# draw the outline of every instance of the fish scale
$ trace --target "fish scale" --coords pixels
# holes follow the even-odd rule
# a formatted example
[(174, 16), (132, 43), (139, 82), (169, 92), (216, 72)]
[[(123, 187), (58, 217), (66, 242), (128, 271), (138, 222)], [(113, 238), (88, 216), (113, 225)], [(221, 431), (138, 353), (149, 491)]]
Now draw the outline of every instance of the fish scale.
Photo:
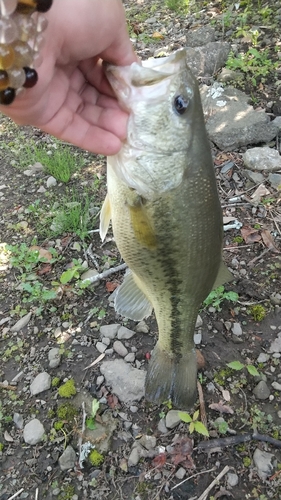
[[(159, 337), (148, 366), (145, 397), (156, 404), (171, 399), (175, 407), (190, 408), (196, 398), (197, 366), (193, 338), (197, 315), (201, 304), (213, 287), (229, 279), (230, 274), (222, 262), (222, 218), (210, 148), (205, 128), (198, 85), (186, 63), (185, 51), (181, 50), (164, 59), (142, 67), (135, 64), (126, 68), (110, 66), (107, 70), (109, 79), (121, 103), (130, 111), (127, 140), (119, 153), (108, 159), (107, 174), (108, 193), (101, 214), (101, 237), (105, 237), (110, 218), (117, 247), (130, 270), (116, 294), (115, 307), (117, 312), (135, 320), (148, 316), (154, 308), (159, 332)], [(186, 109), (177, 112), (175, 99), (179, 94)], [(155, 122), (162, 125), (155, 129)]]

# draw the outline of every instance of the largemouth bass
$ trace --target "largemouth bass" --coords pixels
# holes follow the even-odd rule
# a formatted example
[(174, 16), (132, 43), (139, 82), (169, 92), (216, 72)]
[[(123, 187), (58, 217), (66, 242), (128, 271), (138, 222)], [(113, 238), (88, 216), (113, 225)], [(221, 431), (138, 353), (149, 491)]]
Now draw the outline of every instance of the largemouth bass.
[(193, 336), (198, 311), (202, 302), (213, 288), (230, 278), (230, 273), (222, 262), (222, 218), (209, 142), (206, 133), (198, 85), (187, 64), (185, 50), (180, 50), (165, 58), (148, 60), (142, 65), (134, 63), (129, 67), (107, 66), (107, 75), (121, 105), (130, 112), (127, 139), (119, 153), (107, 159), (107, 181), (108, 193), (101, 212), (100, 234), (104, 240), (111, 219), (116, 244), (124, 260), (130, 269), (116, 295), (115, 306), (117, 312), (125, 317), (138, 321), (150, 315), (153, 307), (159, 330), (159, 338), (150, 360), (146, 380), (146, 398), (153, 402), (160, 403), (170, 398), (176, 407), (189, 407), (195, 402), (197, 391), (197, 367)]

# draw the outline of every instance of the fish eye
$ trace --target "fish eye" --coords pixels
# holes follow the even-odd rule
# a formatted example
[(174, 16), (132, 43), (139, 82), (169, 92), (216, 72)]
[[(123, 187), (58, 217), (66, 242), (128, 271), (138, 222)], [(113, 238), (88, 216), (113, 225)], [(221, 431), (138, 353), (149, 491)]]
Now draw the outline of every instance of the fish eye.
[(174, 98), (174, 107), (176, 111), (179, 115), (183, 115), (188, 107), (189, 105), (189, 99), (182, 95), (179, 95)]

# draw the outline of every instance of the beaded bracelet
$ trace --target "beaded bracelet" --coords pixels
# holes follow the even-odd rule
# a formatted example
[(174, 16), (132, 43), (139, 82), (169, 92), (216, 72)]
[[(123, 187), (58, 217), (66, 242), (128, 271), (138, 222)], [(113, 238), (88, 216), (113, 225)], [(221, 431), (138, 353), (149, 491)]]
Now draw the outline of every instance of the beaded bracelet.
[(41, 14), (50, 10), (53, 0), (0, 0), (0, 104), (7, 105), (12, 103), (18, 93), (24, 88), (30, 88), (34, 86), (38, 79), (37, 73), (33, 66), (38, 66), (41, 62), (39, 52), (44, 41), (42, 32), (46, 29), (48, 22)]

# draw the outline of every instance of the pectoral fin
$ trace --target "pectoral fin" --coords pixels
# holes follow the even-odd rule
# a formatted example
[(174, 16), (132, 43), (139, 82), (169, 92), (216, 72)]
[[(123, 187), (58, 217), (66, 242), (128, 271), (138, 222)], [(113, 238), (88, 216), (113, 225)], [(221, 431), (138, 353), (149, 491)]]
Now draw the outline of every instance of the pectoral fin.
[(136, 238), (139, 243), (146, 248), (152, 250), (156, 248), (156, 238), (154, 230), (151, 222), (145, 207), (142, 200), (141, 196), (138, 195), (133, 198), (127, 200), (127, 205), (130, 213), (130, 217), (133, 231)]
[(152, 310), (152, 307), (149, 301), (145, 295), (140, 289), (135, 282), (133, 273), (129, 270), (125, 275), (124, 280), (122, 284), (118, 289), (116, 295), (114, 306), (117, 313), (132, 320), (136, 321), (140, 321), (151, 314)]
[(227, 282), (231, 281), (235, 278), (233, 276), (224, 263), (221, 261), (220, 267), (214, 284), (212, 289), (214, 290), (215, 289)]
[(111, 210), (109, 198), (108, 194), (107, 194), (102, 207), (100, 217), (100, 236), (103, 242), (105, 238), (108, 231), (109, 226), (111, 218)]

